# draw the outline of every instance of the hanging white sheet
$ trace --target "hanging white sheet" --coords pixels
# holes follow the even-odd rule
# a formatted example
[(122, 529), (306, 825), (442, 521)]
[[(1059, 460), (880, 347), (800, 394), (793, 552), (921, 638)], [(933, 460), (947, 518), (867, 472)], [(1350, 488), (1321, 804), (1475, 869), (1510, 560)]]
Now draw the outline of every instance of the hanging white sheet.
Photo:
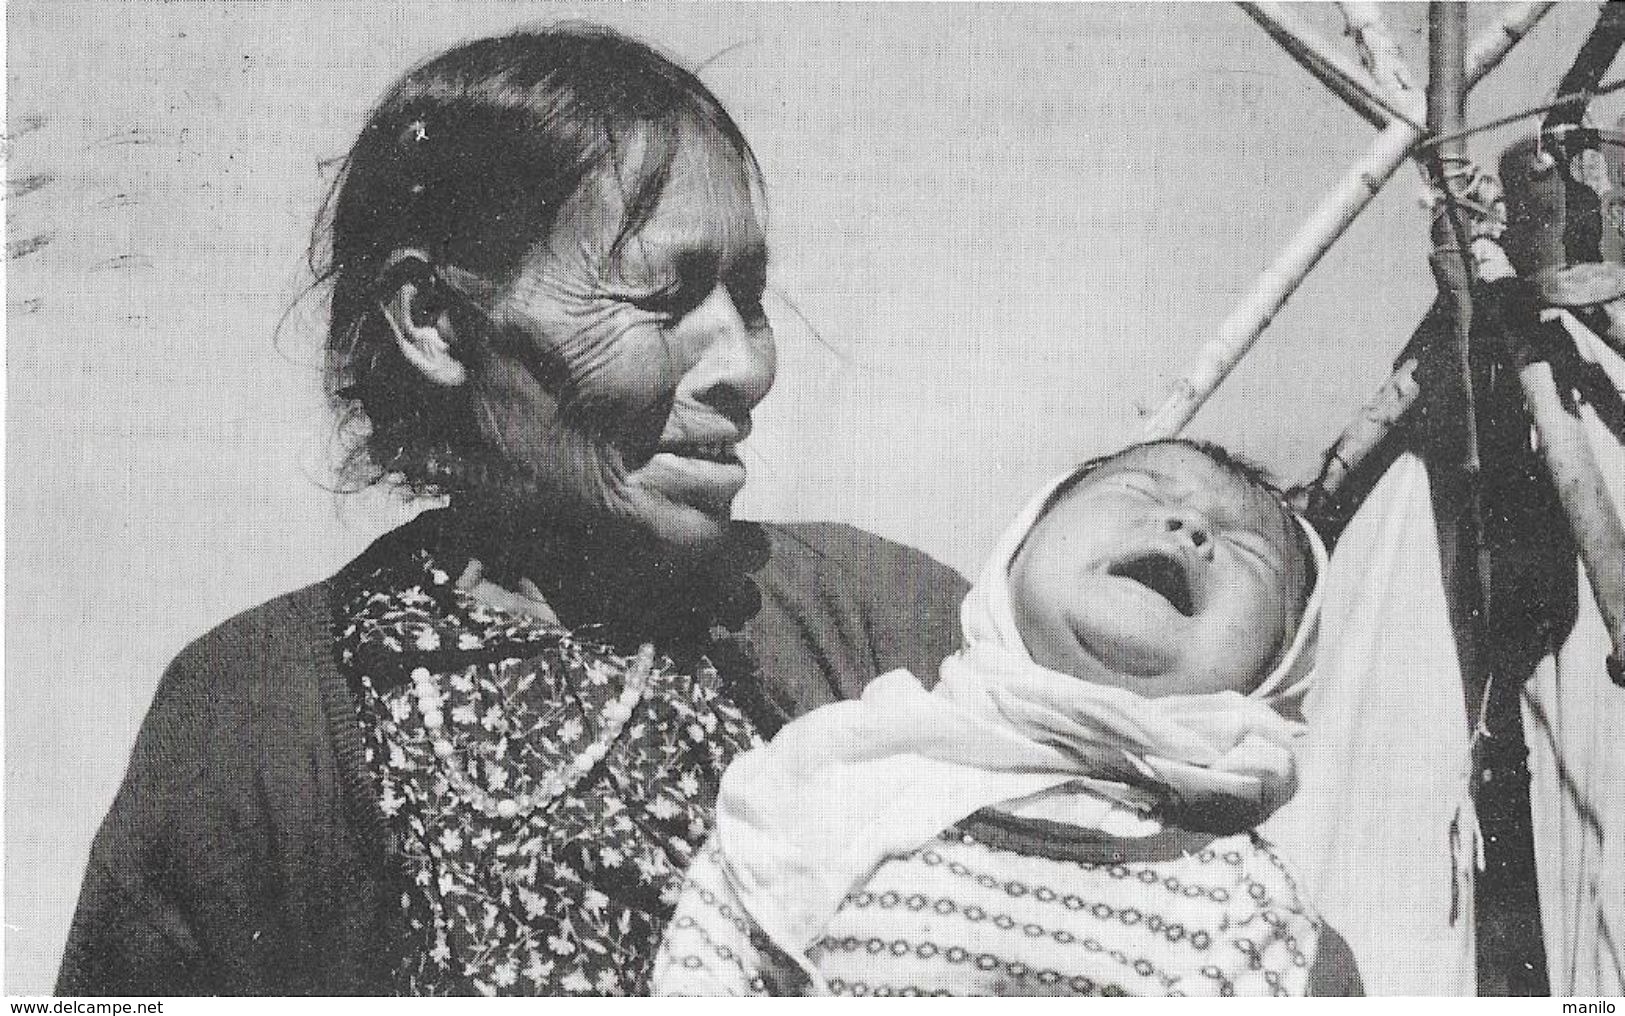
[(1468, 791), (1468, 734), (1460, 673), (1447, 611), (1427, 475), (1421, 461), (1408, 453), (1394, 463), (1366, 500), (1340, 539), (1329, 570), (1317, 682), (1304, 707), (1309, 726), (1299, 795), (1263, 828), (1293, 861), (1327, 920), (1345, 937), (1355, 953), (1368, 995), (1473, 995), (1475, 991), (1471, 872), (1477, 844)]

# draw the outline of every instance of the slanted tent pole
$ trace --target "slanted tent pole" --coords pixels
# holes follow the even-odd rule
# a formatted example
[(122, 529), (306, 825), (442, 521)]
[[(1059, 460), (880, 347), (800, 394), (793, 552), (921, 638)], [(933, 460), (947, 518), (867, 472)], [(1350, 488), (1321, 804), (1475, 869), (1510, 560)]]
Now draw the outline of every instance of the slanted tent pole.
[(1153, 440), (1177, 435), (1239, 362), (1302, 281), (1404, 161), (1423, 133), (1405, 122), (1396, 122), (1384, 129), (1364, 156), (1348, 169), (1302, 225), (1282, 253), (1258, 277), (1254, 285), (1219, 326), (1213, 338), (1198, 352), (1196, 362), (1162, 405), (1145, 421), (1144, 438)]
[[(1625, 611), (1625, 532), (1577, 416), (1564, 399), (1571, 382), (1565, 378), (1562, 392), (1552, 363), (1537, 359), (1520, 369), (1519, 380), (1540, 441), (1541, 451), (1569, 524), (1586, 574), (1609, 634), (1612, 648), (1609, 670), (1615, 681), (1625, 686), (1625, 644), (1621, 616)], [(1557, 88), (1560, 94), (1578, 97), (1551, 109), (1542, 126), (1542, 132), (1555, 132), (1582, 123), (1590, 95), (1625, 44), (1625, 4), (1605, 3), (1597, 21)], [(1570, 259), (1581, 263), (1601, 255), (1595, 240), (1582, 233), (1564, 239), (1582, 241), (1567, 251)], [(1561, 348), (1573, 339), (1560, 333), (1563, 327), (1555, 321), (1542, 325), (1553, 332), (1553, 341)], [(1581, 220), (1575, 211), (1570, 222)]]
[(1476, 37), (1466, 55), (1465, 86), (1469, 91), (1504, 58), (1506, 54), (1526, 36), (1555, 4), (1554, 2), (1516, 4), (1505, 11), (1496, 23)]
[(1414, 377), (1419, 362), (1410, 357), (1403, 362), (1368, 401), (1346, 427), (1325, 455), (1321, 470), (1314, 481), (1293, 493), (1293, 506), (1304, 513), (1320, 527), (1331, 523), (1327, 516), (1329, 506), (1336, 504), (1346, 483), (1362, 464), (1384, 441), (1417, 400), (1421, 390)]
[(1625, 613), (1625, 527), (1612, 507), (1613, 503), (1578, 417), (1565, 406), (1550, 363), (1538, 360), (1520, 369), (1519, 380), (1539, 438), (1541, 451), (1570, 525), (1586, 573), (1611, 640), (1614, 657), (1611, 666), (1617, 672), (1620, 661), (1625, 661), (1625, 632), (1622, 628), (1622, 617)]
[(1290, 55), (1331, 91), (1374, 126), (1380, 128), (1395, 120), (1402, 120), (1419, 127), (1425, 111), (1395, 101), (1370, 74), (1331, 46), (1283, 4), (1242, 1), (1237, 5)]
[[(1213, 338), (1200, 350), (1190, 371), (1175, 384), (1174, 391), (1147, 419), (1143, 433), (1146, 440), (1176, 436), (1234, 368), (1314, 266), (1400, 166), (1424, 133), (1408, 123), (1396, 122), (1383, 129), (1367, 152), (1351, 167), (1324, 198), (1274, 262), (1262, 272), (1253, 287), (1218, 328)], [(1492, 70), (1553, 4), (1541, 3), (1515, 6), (1477, 39), (1468, 52), (1464, 79), (1468, 88)]]
[(1542, 125), (1542, 131), (1551, 131), (1565, 124), (1578, 125), (1582, 120), (1593, 92), (1625, 42), (1625, 7), (1615, 3), (1604, 3), (1596, 24), (1558, 85), (1557, 95), (1574, 97), (1551, 108)]

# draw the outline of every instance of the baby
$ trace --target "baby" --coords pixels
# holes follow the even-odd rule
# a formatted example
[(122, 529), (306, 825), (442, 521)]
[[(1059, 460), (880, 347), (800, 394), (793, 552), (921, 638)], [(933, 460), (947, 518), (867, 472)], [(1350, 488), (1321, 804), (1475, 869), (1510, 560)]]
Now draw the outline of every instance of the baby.
[(964, 648), (944, 662), (934, 690), (903, 670), (880, 676), (855, 700), (821, 708), (791, 723), (770, 744), (738, 758), (723, 778), (715, 834), (694, 862), (656, 965), (653, 988), (660, 994), (1072, 995), (1358, 994), (1359, 984), (1348, 949), (1319, 919), (1256, 826), (1296, 790), (1291, 745), (1312, 662), (1326, 552), (1311, 528), (1283, 506), (1278, 490), (1216, 446), (1176, 439), (1139, 445), (1083, 466), (1040, 491), (1000, 541), (962, 609)]

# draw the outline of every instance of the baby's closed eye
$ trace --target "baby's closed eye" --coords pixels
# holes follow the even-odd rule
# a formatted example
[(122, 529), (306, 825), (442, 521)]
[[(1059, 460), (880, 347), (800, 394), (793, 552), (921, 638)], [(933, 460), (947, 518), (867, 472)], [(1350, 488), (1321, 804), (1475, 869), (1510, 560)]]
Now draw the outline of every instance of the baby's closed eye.
[(1223, 535), (1231, 544), (1245, 556), (1252, 559), (1259, 565), (1269, 571), (1279, 571), (1281, 567), (1280, 556), (1273, 544), (1268, 538), (1251, 530), (1228, 531)]

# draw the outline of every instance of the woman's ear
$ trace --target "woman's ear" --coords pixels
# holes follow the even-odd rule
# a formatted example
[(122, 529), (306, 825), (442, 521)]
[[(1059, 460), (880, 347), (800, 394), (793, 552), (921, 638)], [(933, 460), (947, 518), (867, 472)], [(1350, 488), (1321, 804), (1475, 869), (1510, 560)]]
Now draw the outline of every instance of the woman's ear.
[(382, 273), (384, 278), (393, 282), (380, 297), (379, 308), (394, 333), (402, 355), (430, 382), (447, 387), (459, 386), (467, 380), (466, 367), (453, 351), (457, 340), (449, 311), (450, 304), (435, 277), (426, 254), (419, 249), (399, 249), (391, 254)]

